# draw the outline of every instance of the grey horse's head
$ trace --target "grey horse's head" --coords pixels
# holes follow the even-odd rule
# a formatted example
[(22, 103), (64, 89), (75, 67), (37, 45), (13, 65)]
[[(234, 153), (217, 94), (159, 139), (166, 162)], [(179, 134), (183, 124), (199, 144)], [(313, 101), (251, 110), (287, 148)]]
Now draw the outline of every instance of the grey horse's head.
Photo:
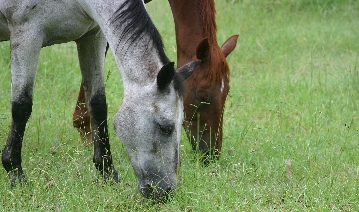
[(183, 111), (182, 84), (183, 80), (190, 76), (195, 68), (199, 61), (193, 61), (176, 70), (173, 63), (168, 63), (162, 67), (153, 83), (142, 87), (138, 86), (126, 89), (124, 100), (122, 105), (115, 117), (115, 130), (127, 149), (128, 154), (138, 180), (138, 187), (140, 191), (145, 197), (156, 199), (163, 196), (167, 196), (169, 192), (178, 186), (178, 172), (180, 163), (179, 152), (181, 127), (183, 120)]

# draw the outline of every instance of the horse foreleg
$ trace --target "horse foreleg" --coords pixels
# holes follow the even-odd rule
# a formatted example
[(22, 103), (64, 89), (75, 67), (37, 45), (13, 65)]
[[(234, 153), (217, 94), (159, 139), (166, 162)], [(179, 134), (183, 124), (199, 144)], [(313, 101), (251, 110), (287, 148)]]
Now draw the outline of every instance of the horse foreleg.
[(2, 162), (3, 166), (7, 172), (11, 180), (11, 185), (14, 186), (17, 178), (20, 183), (26, 181), (21, 164), (21, 155), (22, 143), (25, 129), (27, 121), (30, 116), (32, 109), (32, 98), (30, 94), (26, 90), (19, 94), (18, 98), (12, 98), (11, 102), (11, 106), (12, 118), (10, 130), (7, 141), (5, 147), (2, 152)]
[(90, 114), (88, 110), (86, 105), (85, 92), (83, 85), (83, 83), (81, 83), (78, 98), (75, 109), (73, 115), (73, 126), (78, 129), (79, 132), (82, 140), (88, 145), (92, 143), (92, 136), (90, 124)]
[(107, 117), (107, 109), (104, 83), (103, 70), (106, 46), (106, 41), (100, 29), (96, 28), (86, 34), (76, 41), (78, 50), (79, 59), (86, 99), (90, 113), (92, 132), (92, 138), (94, 145), (94, 154), (93, 161), (98, 171), (99, 169), (105, 180), (109, 178), (111, 174), (114, 181), (118, 182), (118, 175), (113, 166), (108, 134)]
[(12, 76), (11, 83), (12, 81), (11, 96), (11, 109), (12, 117), (10, 130), (5, 147), (2, 152), (2, 163), (11, 180), (11, 185), (14, 186), (18, 178), (20, 183), (25, 182), (26, 180), (21, 164), (21, 152), (24, 133), (26, 125), (32, 111), (32, 95), (40, 49), (41, 49), (42, 41), (41, 37), (33, 31), (29, 30), (19, 29), (21, 33), (17, 33), (15, 28), (12, 34), (17, 36), (11, 38), (11, 66)]
[[(92, 142), (92, 134), (90, 125), (90, 121), (91, 119), (90, 114), (86, 105), (85, 91), (84, 88), (83, 83), (81, 83), (78, 98), (73, 115), (73, 126), (78, 129), (79, 132), (82, 140), (89, 146)], [(105, 57), (106, 57), (108, 50), (109, 46), (108, 42), (106, 46)]]

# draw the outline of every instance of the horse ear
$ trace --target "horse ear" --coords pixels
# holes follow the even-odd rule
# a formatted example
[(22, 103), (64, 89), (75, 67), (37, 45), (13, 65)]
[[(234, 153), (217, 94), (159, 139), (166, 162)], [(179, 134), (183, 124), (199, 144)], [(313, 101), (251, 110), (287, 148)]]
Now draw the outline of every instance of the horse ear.
[(184, 80), (188, 78), (192, 74), (196, 67), (201, 61), (199, 60), (194, 60), (184, 65), (176, 70), (176, 75), (180, 76), (180, 78)]
[(174, 62), (169, 62), (162, 67), (157, 76), (157, 85), (159, 90), (161, 91), (165, 90), (170, 83), (173, 79), (175, 72), (174, 66)]
[(224, 55), (226, 57), (233, 51), (237, 44), (237, 40), (239, 36), (237, 33), (236, 35), (234, 35), (227, 39), (224, 44), (223, 44), (221, 48)]
[(198, 59), (202, 60), (206, 59), (209, 54), (209, 48), (210, 50), (209, 45), (208, 38), (206, 38), (202, 40), (198, 45), (196, 51), (196, 55)]

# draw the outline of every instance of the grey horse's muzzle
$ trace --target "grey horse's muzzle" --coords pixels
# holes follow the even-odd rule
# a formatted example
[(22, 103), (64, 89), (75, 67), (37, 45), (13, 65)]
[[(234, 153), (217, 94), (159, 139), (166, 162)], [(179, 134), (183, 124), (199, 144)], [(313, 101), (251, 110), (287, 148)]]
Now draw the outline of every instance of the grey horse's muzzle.
[(178, 185), (175, 180), (174, 183), (168, 182), (168, 179), (163, 179), (156, 183), (155, 182), (157, 181), (148, 180), (142, 181), (144, 182), (139, 182), (138, 187), (139, 190), (142, 195), (147, 198), (157, 200), (164, 200), (168, 198), (172, 193)]

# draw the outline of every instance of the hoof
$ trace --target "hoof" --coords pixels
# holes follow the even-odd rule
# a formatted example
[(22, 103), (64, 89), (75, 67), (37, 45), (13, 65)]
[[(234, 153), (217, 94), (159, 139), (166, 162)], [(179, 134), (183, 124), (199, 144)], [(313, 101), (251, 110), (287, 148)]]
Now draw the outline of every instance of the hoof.
[(20, 185), (21, 186), (26, 184), (27, 182), (27, 180), (22, 170), (13, 170), (8, 173), (8, 175), (10, 179), (10, 183), (11, 187), (15, 187), (17, 182), (18, 181)]
[(78, 130), (80, 137), (81, 140), (80, 140), (83, 145), (88, 146), (93, 144), (92, 137), (92, 132), (85, 132), (82, 130), (78, 129)]
[(117, 183), (121, 180), (119, 180), (118, 172), (112, 167), (110, 168), (106, 171), (105, 172), (101, 172), (102, 175), (105, 182), (107, 182), (112, 179), (113, 182)]
[(113, 169), (112, 173), (113, 177), (112, 175), (112, 180), (117, 183), (119, 183), (118, 171), (117, 173), (117, 171)]

